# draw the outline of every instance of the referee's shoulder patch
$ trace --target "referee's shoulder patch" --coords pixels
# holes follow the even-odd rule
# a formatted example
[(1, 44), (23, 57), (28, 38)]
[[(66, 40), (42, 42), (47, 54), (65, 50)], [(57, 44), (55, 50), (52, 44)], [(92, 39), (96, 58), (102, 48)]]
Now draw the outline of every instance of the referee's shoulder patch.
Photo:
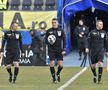
[(93, 36), (94, 35), (98, 34), (96, 32), (92, 32)]

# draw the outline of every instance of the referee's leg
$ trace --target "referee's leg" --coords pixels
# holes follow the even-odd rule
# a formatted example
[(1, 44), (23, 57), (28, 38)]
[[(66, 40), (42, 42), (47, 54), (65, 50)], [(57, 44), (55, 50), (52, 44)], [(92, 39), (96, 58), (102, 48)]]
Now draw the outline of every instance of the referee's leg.
[(102, 49), (99, 51), (98, 58), (98, 85), (101, 81), (103, 70), (103, 63), (104, 53), (104, 49)]
[(9, 74), (9, 81), (11, 84), (12, 80), (12, 76), (13, 76), (11, 68), (12, 66), (12, 57), (11, 53), (7, 52), (6, 53), (6, 60), (5, 64), (6, 62), (6, 67), (7, 71)]
[[(97, 81), (97, 77), (96, 68), (96, 64), (91, 64), (91, 70), (93, 74), (93, 82), (96, 83)], [(92, 60), (91, 61), (92, 63)]]
[(53, 82), (54, 83), (56, 83), (55, 71), (54, 64), (55, 66), (55, 61), (51, 59), (50, 62), (50, 72), (52, 76)]
[(58, 82), (62, 81), (61, 80), (60, 77), (60, 74), (63, 68), (63, 60), (58, 60), (58, 69), (57, 74), (56, 72)]
[(19, 61), (15, 61), (13, 62), (14, 66), (14, 74), (13, 83), (15, 83), (19, 72)]
[(96, 83), (97, 83), (97, 76), (96, 69), (96, 65), (98, 62), (97, 57), (98, 57), (97, 53), (98, 54), (97, 50), (96, 50), (93, 48), (92, 47), (90, 53), (91, 65), (91, 70), (93, 74), (93, 82)]
[(7, 64), (6, 67), (7, 71), (9, 74), (9, 81), (11, 84), (12, 80), (12, 70), (11, 69), (12, 65), (11, 64)]
[(98, 61), (98, 83), (102, 82), (101, 81), (101, 79), (103, 71), (103, 62), (102, 61)]

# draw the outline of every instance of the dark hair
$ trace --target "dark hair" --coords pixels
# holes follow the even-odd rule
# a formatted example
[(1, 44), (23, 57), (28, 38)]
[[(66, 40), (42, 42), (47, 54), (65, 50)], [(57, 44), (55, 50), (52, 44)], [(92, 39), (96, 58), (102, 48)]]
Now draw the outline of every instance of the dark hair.
[(84, 23), (84, 20), (82, 19), (78, 20), (81, 21)]
[(104, 22), (101, 20), (97, 20), (96, 23), (99, 22)]
[(58, 21), (58, 19), (57, 18), (53, 18), (52, 21), (54, 20)]
[(11, 26), (15, 24), (19, 25), (17, 24), (19, 23), (14, 22), (11, 24)]
[(10, 29), (12, 29), (14, 25), (15, 24), (19, 25), (17, 24), (19, 23), (13, 22), (10, 27)]

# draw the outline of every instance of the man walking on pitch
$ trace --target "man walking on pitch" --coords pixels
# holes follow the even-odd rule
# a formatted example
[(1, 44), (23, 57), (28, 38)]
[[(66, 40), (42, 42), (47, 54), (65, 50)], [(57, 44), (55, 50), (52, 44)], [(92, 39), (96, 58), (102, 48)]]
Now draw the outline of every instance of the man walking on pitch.
[[(46, 42), (48, 46), (48, 53), (50, 60), (50, 71), (52, 76), (53, 82), (54, 83), (56, 83), (56, 75), (57, 77), (57, 81), (60, 82), (60, 73), (63, 68), (63, 56), (66, 52), (65, 51), (65, 36), (64, 31), (60, 28), (58, 26), (58, 20), (55, 18), (53, 18), (52, 21), (52, 28), (48, 29), (46, 33)], [(55, 72), (55, 67), (54, 69), (55, 59), (58, 60), (58, 70), (56, 74)]]
[[(22, 55), (24, 55), (23, 51), (22, 42), (22, 37), (20, 32), (18, 31), (16, 31), (18, 26), (16, 23), (13, 23), (11, 27), (11, 30), (5, 32), (2, 43), (1, 51), (1, 55), (3, 55), (4, 51), (5, 43), (6, 45), (6, 67), (7, 71), (9, 74), (9, 81), (11, 84), (12, 80), (14, 84), (15, 82), (16, 81), (19, 70), (19, 65), (20, 51), (21, 49)], [(11, 70), (12, 65), (14, 65), (14, 76), (13, 78), (13, 74)]]
[(106, 47), (106, 55), (108, 58), (108, 38), (106, 32), (102, 30), (103, 26), (103, 22), (101, 20), (97, 20), (96, 23), (96, 28), (92, 31), (89, 33), (89, 37), (90, 49), (91, 65), (91, 69), (94, 77), (93, 80), (94, 84), (95, 82), (96, 84), (97, 80), (96, 65), (98, 63), (98, 83), (102, 82), (101, 81), (101, 79), (103, 71), (103, 65), (104, 51), (105, 45)]

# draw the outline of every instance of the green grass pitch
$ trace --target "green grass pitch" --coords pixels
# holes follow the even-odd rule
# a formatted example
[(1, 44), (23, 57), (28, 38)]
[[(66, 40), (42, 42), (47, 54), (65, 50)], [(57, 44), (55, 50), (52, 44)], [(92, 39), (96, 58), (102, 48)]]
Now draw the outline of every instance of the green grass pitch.
[[(8, 74), (5, 68), (0, 68), (0, 90), (56, 90), (72, 77), (82, 69), (83, 68), (73, 67), (64, 67), (64, 68), (61, 74), (61, 82), (56, 84), (53, 84), (51, 80), (51, 76), (49, 71), (49, 67), (20, 67), (20, 71), (16, 84), (12, 84), (8, 82)], [(66, 88), (64, 89), (67, 90), (108, 90), (108, 71), (107, 73), (104, 69), (103, 79), (102, 84), (94, 84), (92, 81), (92, 75), (90, 70), (89, 68), (80, 76), (71, 84)]]

